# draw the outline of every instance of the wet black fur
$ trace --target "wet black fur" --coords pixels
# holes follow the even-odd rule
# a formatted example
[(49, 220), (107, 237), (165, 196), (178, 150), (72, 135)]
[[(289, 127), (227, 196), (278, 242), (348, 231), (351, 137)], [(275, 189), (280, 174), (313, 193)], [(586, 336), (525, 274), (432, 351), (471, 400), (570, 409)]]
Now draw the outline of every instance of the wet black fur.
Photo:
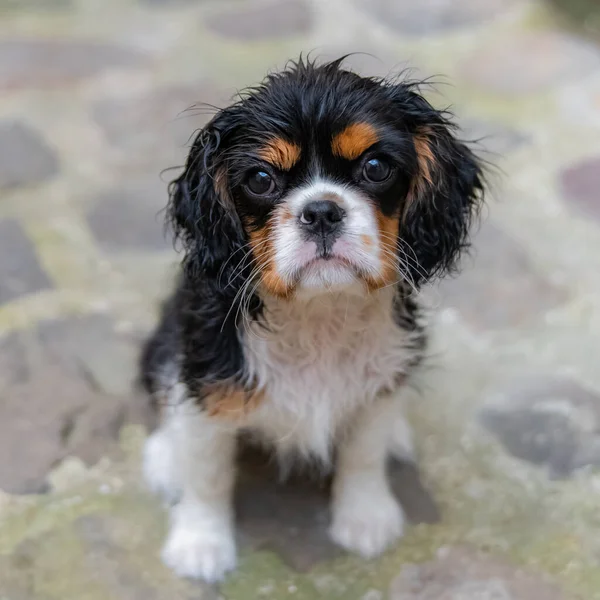
[[(455, 138), (449, 114), (434, 109), (418, 92), (418, 83), (364, 78), (341, 69), (341, 60), (319, 66), (301, 59), (282, 72), (269, 75), (261, 85), (243, 92), (235, 104), (219, 112), (195, 138), (182, 174), (171, 184), (168, 211), (169, 223), (184, 249), (183, 269), (176, 291), (164, 308), (159, 327), (147, 345), (142, 360), (143, 382), (150, 393), (163, 385), (158, 376), (169, 361), (180, 360), (181, 378), (200, 399), (204, 385), (216, 382), (245, 382), (240, 303), (244, 301), (250, 318), (261, 318), (261, 299), (255, 294), (248, 300), (240, 291), (249, 278), (248, 235), (242, 223), (261, 228), (279, 197), (257, 201), (243, 193), (243, 178), (250, 168), (263, 164), (257, 152), (273, 136), (302, 141), (302, 158), (289, 174), (274, 173), (283, 194), (289, 187), (303, 183), (317, 165), (331, 178), (347, 183), (361, 166), (331, 155), (331, 138), (352, 122), (367, 122), (376, 125), (381, 138), (375, 150), (392, 157), (398, 171), (393, 185), (386, 190), (364, 189), (379, 204), (383, 214), (391, 214), (405, 203), (410, 184), (418, 169), (413, 135), (427, 130), (436, 164), (432, 170), (433, 182), (409, 207), (401, 224), (402, 251), (410, 256), (409, 275), (416, 286), (453, 269), (459, 254), (468, 244), (469, 225), (483, 195), (482, 170), (472, 152)], [(399, 287), (397, 317), (406, 329), (416, 330), (416, 303)], [(422, 353), (425, 337), (421, 330), (420, 343)], [(219, 174), (227, 180), (216, 185)]]

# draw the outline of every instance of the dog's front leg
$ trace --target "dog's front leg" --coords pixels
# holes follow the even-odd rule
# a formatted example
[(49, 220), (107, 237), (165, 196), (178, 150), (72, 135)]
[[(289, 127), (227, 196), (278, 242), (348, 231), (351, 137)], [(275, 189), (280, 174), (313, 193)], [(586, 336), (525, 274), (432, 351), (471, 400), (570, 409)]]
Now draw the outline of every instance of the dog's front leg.
[(190, 404), (184, 404), (171, 410), (161, 428), (151, 436), (146, 447), (145, 468), (147, 478), (158, 488), (175, 487), (168, 495), (179, 497), (179, 502), (171, 508), (169, 533), (162, 552), (163, 561), (180, 576), (203, 579), (210, 582), (221, 580), (225, 573), (235, 567), (236, 557), (232, 495), (235, 475), (235, 454), (236, 432), (234, 427), (214, 418)]
[(387, 395), (378, 399), (372, 404), (358, 411), (338, 448), (338, 459), (333, 487), (331, 536), (334, 542), (348, 550), (368, 558), (378, 555), (403, 535), (404, 515), (390, 488), (386, 468), (387, 457), (391, 453), (405, 457), (412, 457), (412, 442), (409, 428), (404, 418), (400, 399), (394, 395)]

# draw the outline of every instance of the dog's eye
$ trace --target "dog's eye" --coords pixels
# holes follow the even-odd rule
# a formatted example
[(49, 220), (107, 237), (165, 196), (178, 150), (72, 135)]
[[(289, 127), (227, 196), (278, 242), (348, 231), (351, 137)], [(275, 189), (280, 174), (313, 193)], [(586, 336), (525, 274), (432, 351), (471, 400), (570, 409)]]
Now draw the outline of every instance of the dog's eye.
[(373, 158), (366, 162), (363, 168), (363, 177), (368, 181), (374, 183), (381, 183), (388, 179), (391, 173), (391, 168), (388, 163), (381, 159)]
[(271, 194), (275, 188), (275, 183), (271, 175), (262, 170), (258, 170), (251, 173), (246, 181), (246, 185), (250, 192), (255, 195), (260, 196)]

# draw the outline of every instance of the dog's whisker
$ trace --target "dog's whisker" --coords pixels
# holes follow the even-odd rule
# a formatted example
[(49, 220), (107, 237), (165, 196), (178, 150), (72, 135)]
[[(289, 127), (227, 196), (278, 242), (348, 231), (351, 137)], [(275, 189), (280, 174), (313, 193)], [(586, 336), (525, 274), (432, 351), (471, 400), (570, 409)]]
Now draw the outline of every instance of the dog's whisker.
[(237, 250), (231, 254), (221, 267), (217, 276), (219, 284), (223, 283), (222, 282), (222, 277), (228, 264), (232, 261), (233, 257), (240, 251), (246, 251), (240, 260), (237, 264), (236, 267), (245, 260), (246, 257), (251, 254), (253, 248), (247, 249), (250, 244), (246, 244)]
[[(248, 268), (255, 263), (260, 260), (261, 256), (258, 252), (261, 248), (263, 246), (268, 244), (268, 241), (263, 242), (263, 243), (255, 245), (244, 257), (240, 262), (231, 276), (229, 281), (227, 285), (232, 285), (237, 277), (244, 269)], [(253, 256), (252, 260), (247, 263), (243, 263), (249, 256)]]

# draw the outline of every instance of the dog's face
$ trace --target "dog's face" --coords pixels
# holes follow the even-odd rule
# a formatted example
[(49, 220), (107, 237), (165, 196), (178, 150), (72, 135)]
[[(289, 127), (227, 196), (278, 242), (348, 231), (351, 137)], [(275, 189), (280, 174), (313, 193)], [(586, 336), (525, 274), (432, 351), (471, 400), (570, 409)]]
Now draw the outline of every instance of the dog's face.
[[(287, 297), (294, 291), (319, 291), (351, 286), (359, 282), (372, 290), (393, 283), (398, 276), (399, 221), (410, 200), (410, 185), (417, 171), (417, 158), (412, 135), (401, 126), (400, 114), (390, 114), (379, 85), (368, 86), (356, 76), (344, 72), (339, 81), (339, 89), (328, 96), (328, 77), (317, 78), (307, 90), (293, 80), (277, 82), (266, 90), (260, 108), (252, 106), (248, 118), (255, 133), (250, 141), (243, 130), (233, 144), (229, 166), (231, 195), (246, 230), (267, 291)], [(279, 112), (275, 127), (261, 126), (260, 118), (264, 113), (268, 124), (274, 115), (267, 114), (268, 107)]]
[(220, 112), (196, 138), (182, 176), (174, 183), (170, 215), (187, 246), (188, 259), (207, 276), (219, 276), (226, 285), (231, 278), (252, 279), (257, 290), (288, 299), (299, 293), (317, 293), (343, 288), (369, 293), (402, 280), (413, 286), (452, 266), (457, 253), (465, 244), (469, 222), (482, 188), (480, 168), (469, 150), (454, 139), (450, 122), (423, 99), (411, 85), (365, 78), (341, 69), (339, 61), (321, 66), (299, 62), (285, 72), (268, 77), (262, 85), (249, 91), (236, 104)]

